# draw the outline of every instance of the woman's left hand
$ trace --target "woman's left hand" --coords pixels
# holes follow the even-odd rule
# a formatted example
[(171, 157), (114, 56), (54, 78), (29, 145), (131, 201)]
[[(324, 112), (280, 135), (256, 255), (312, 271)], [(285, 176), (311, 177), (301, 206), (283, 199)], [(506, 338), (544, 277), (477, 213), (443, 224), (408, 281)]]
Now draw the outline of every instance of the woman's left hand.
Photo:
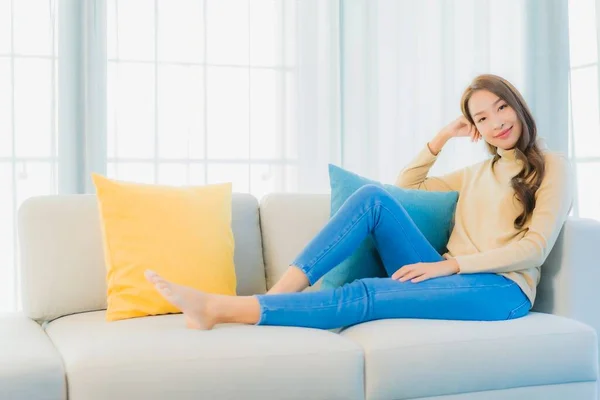
[(391, 277), (392, 279), (401, 281), (402, 282), (409, 280), (414, 283), (421, 282), (431, 278), (447, 276), (455, 274), (459, 272), (459, 265), (455, 259), (450, 258), (442, 261), (430, 263), (419, 263), (406, 265), (397, 270)]

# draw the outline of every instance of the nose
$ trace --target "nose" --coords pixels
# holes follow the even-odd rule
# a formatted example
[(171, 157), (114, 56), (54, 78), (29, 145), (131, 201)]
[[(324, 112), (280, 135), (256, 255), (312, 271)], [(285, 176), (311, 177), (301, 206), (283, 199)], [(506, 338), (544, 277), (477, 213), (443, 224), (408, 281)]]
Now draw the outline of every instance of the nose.
[(496, 130), (500, 130), (504, 129), (505, 123), (503, 121), (497, 120), (494, 125)]

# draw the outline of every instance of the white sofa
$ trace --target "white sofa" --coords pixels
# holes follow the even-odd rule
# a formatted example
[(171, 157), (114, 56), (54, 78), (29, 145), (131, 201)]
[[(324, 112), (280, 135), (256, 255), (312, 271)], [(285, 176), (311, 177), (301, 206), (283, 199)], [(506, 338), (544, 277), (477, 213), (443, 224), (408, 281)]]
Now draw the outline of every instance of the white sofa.
[[(544, 268), (534, 312), (521, 319), (497, 322), (469, 322), (434, 320), (379, 320), (333, 331), (288, 327), (221, 325), (210, 331), (185, 330), (182, 315), (155, 316), (108, 323), (103, 319), (106, 300), (105, 270), (96, 197), (89, 195), (39, 197), (26, 201), (20, 209), (18, 223), (21, 243), (23, 312), (0, 317), (2, 359), (0, 371), (0, 399), (128, 400), (133, 399), (383, 399), (486, 400), (508, 399), (581, 400), (597, 399), (598, 371), (598, 339), (595, 331), (600, 327), (600, 314), (597, 310), (600, 273), (596, 256), (600, 240), (600, 222), (569, 218)], [(329, 218), (329, 196), (272, 194), (259, 202), (252, 196), (235, 194), (233, 210), (239, 295), (263, 293), (281, 276), (288, 263)]]

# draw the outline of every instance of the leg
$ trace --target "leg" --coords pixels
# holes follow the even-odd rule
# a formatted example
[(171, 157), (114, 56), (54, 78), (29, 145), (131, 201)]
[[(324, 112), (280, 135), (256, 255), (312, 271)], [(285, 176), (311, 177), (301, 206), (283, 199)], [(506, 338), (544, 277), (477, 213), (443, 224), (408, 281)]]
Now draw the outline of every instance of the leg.
[(260, 305), (260, 318), (257, 324), (264, 325), (280, 325), (330, 329), (353, 325), (371, 320), (395, 318), (445, 319), (456, 320), (502, 320), (520, 317), (526, 314), (530, 308), (529, 300), (515, 283), (500, 275), (494, 274), (472, 274), (470, 275), (455, 275), (432, 279), (419, 283), (401, 282), (386, 278), (370, 278), (358, 280), (334, 290), (308, 293), (296, 293), (267, 296), (263, 295), (256, 296)]
[(290, 265), (284, 274), (269, 290), (266, 294), (277, 294), (284, 293), (299, 292), (303, 290), (308, 287), (310, 283), (305, 273), (299, 268), (293, 265)]
[(372, 235), (389, 277), (403, 265), (419, 262), (430, 262), (439, 261), (443, 259), (421, 233), (403, 207), (381, 187), (374, 185), (366, 185), (350, 196), (338, 211), (299, 255), (281, 280), (270, 290), (268, 294), (303, 290), (306, 286), (313, 284), (326, 273), (352, 254), (368, 235)]
[(233, 296), (213, 295), (167, 282), (155, 274), (148, 272), (147, 276), (165, 298), (183, 311), (190, 327), (198, 329), (211, 329), (215, 324), (228, 322), (265, 325), (278, 325), (330, 329), (353, 325), (371, 320), (397, 318), (445, 319), (458, 320), (502, 320), (523, 317), (531, 307), (529, 300), (515, 283), (500, 275), (490, 274), (455, 275), (432, 279), (419, 283), (401, 282), (386, 278), (374, 278), (362, 279), (333, 290), (317, 292), (250, 296)]

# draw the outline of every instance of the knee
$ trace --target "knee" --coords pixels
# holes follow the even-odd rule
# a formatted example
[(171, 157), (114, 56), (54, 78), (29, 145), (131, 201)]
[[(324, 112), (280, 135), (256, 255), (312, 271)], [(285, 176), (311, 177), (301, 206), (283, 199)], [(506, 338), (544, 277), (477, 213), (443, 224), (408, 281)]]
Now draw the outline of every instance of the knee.
[(354, 195), (359, 197), (365, 200), (376, 200), (387, 199), (391, 197), (389, 193), (382, 187), (374, 184), (368, 184), (363, 186), (354, 193)]
[(372, 295), (373, 285), (372, 281), (374, 281), (378, 278), (360, 278), (362, 279), (357, 279), (343, 286), (348, 293), (351, 293), (352, 298), (358, 298), (363, 300), (368, 306), (372, 306)]
[(341, 297), (346, 298), (350, 297), (355, 298), (366, 298), (371, 295), (366, 280), (370, 278), (362, 278), (360, 279), (356, 279), (350, 282), (348, 282), (335, 289)]

